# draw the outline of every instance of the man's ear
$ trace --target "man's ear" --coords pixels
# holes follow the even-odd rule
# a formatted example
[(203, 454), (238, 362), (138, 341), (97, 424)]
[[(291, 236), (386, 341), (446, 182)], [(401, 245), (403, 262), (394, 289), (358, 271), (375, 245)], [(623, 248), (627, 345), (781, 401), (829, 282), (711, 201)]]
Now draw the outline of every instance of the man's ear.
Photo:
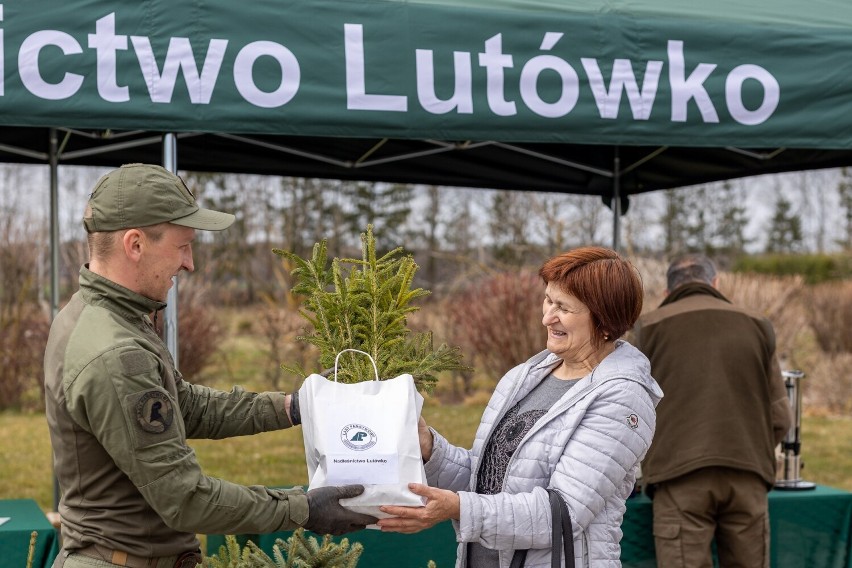
[(135, 262), (140, 258), (144, 244), (144, 234), (138, 229), (129, 229), (124, 234), (122, 238), (123, 249), (127, 258)]
[(714, 289), (718, 289), (719, 281), (719, 277), (717, 274), (711, 281), (711, 285)]

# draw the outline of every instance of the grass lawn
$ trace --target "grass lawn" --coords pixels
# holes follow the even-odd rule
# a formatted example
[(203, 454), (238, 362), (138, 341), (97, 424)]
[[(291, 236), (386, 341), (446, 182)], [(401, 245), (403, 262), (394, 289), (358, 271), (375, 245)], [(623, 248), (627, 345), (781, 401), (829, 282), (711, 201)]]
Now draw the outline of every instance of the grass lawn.
[[(307, 484), (307, 477), (301, 429), (295, 429), (219, 441), (199, 440), (190, 441), (202, 466), (208, 474), (242, 484), (259, 484), (275, 486)], [(46, 511), (53, 510), (53, 484), (50, 443), (44, 415), (3, 412), (0, 416), (0, 436), (5, 442), (0, 447), (0, 499), (33, 498)], [(802, 478), (821, 484), (852, 491), (852, 455), (848, 450), (852, 445), (852, 418), (804, 417), (802, 427)], [(469, 447), (482, 410), (482, 406), (437, 406), (427, 400), (423, 417), (456, 444)]]

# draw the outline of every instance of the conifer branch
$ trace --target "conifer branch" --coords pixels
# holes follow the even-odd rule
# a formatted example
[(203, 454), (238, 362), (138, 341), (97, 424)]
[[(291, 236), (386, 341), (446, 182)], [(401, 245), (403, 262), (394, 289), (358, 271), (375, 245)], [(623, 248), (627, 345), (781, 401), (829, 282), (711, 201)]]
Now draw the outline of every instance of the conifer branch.
[(207, 568), (356, 568), (364, 547), (359, 543), (350, 544), (349, 540), (345, 538), (336, 544), (330, 535), (325, 535), (320, 544), (314, 536), (307, 536), (303, 528), (298, 528), (286, 541), (278, 538), (272, 546), (272, 558), (256, 544), (249, 540), (241, 550), (235, 535), (225, 535), (226, 544), (219, 547), (219, 554), (204, 559), (203, 566)]
[[(392, 378), (404, 373), (412, 374), (418, 390), (430, 392), (442, 371), (471, 369), (461, 363), (461, 350), (443, 344), (434, 349), (432, 333), (412, 333), (407, 326), (407, 316), (421, 309), (412, 302), (431, 293), (413, 285), (418, 267), (413, 258), (398, 247), (378, 257), (372, 225), (368, 225), (366, 232), (361, 234), (361, 258), (334, 258), (329, 265), (326, 240), (314, 245), (310, 260), (303, 259), (291, 252), (275, 248), (273, 252), (290, 260), (295, 267), (291, 272), (296, 282), (292, 291), (304, 297), (300, 313), (312, 327), (312, 332), (296, 338), (316, 346), (320, 353), (319, 361), (322, 369), (333, 368), (336, 355), (345, 349), (356, 349), (369, 353), (376, 363), (381, 378)], [(372, 364), (363, 356), (353, 353), (344, 353), (339, 360), (337, 382), (351, 383), (374, 379)], [(302, 376), (306, 374), (299, 367), (282, 364), (282, 369)]]

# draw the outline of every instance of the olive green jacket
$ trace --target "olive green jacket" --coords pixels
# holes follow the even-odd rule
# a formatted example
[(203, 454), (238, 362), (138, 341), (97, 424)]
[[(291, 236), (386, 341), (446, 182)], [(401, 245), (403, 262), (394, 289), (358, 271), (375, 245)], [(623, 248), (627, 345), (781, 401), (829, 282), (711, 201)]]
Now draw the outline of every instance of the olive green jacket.
[(719, 466), (754, 472), (764, 479), (769, 488), (776, 478), (775, 446), (782, 440), (792, 425), (792, 414), (776, 351), (776, 341), (772, 324), (764, 317), (753, 311), (733, 305), (713, 287), (700, 283), (687, 283), (672, 291), (659, 308), (643, 315), (634, 329), (634, 343), (650, 360), (651, 372), (666, 395), (657, 408), (657, 427), (654, 440), (641, 466), (644, 483), (651, 484), (666, 481), (704, 467)]
[(60, 507), (63, 547), (70, 550), (97, 544), (143, 557), (173, 556), (200, 547), (195, 534), (268, 533), (301, 526), (308, 517), (307, 501), (302, 489), (285, 491), (258, 486), (243, 486), (205, 475), (186, 441), (190, 438), (218, 439), (286, 428), (291, 425), (284, 410), (284, 393), (249, 393), (238, 387), (228, 393), (185, 382), (175, 367), (171, 355), (156, 333), (148, 315), (163, 308), (164, 304), (146, 298), (93, 273), (85, 265), (80, 272), (80, 289), (53, 321), (45, 355), (46, 410), (53, 450), (55, 472), (62, 494)]

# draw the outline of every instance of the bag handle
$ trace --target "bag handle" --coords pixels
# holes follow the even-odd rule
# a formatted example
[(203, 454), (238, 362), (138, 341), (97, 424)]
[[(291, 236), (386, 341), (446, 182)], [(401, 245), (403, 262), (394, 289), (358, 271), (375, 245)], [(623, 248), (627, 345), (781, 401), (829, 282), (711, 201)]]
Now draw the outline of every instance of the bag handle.
[(337, 378), (338, 360), (341, 354), (348, 351), (353, 352), (360, 353), (367, 356), (370, 360), (374, 369), (375, 373), (375, 380), (378, 381), (380, 380), (376, 364), (374, 360), (370, 354), (366, 352), (355, 349), (350, 348), (341, 350), (335, 357), (334, 372), (334, 381), (337, 382)]
[(551, 509), (554, 521), (558, 518), (561, 526), (561, 533), (556, 523), (553, 523), (552, 531), (553, 544), (552, 567), (559, 568), (560, 563), (557, 540), (562, 542), (565, 561), (565, 565), (569, 567), (569, 558), (571, 566), (574, 562), (574, 546), (572, 522), (566, 505), (564, 501), (555, 489), (548, 489), (550, 499)]
[[(555, 489), (548, 488), (552, 519), (552, 535), (551, 568), (560, 568), (562, 564), (562, 554), (564, 554), (565, 566), (569, 567), (574, 565), (574, 548), (572, 522), (566, 505)], [(524, 549), (515, 551), (509, 568), (519, 568), (523, 567), (528, 550)]]

